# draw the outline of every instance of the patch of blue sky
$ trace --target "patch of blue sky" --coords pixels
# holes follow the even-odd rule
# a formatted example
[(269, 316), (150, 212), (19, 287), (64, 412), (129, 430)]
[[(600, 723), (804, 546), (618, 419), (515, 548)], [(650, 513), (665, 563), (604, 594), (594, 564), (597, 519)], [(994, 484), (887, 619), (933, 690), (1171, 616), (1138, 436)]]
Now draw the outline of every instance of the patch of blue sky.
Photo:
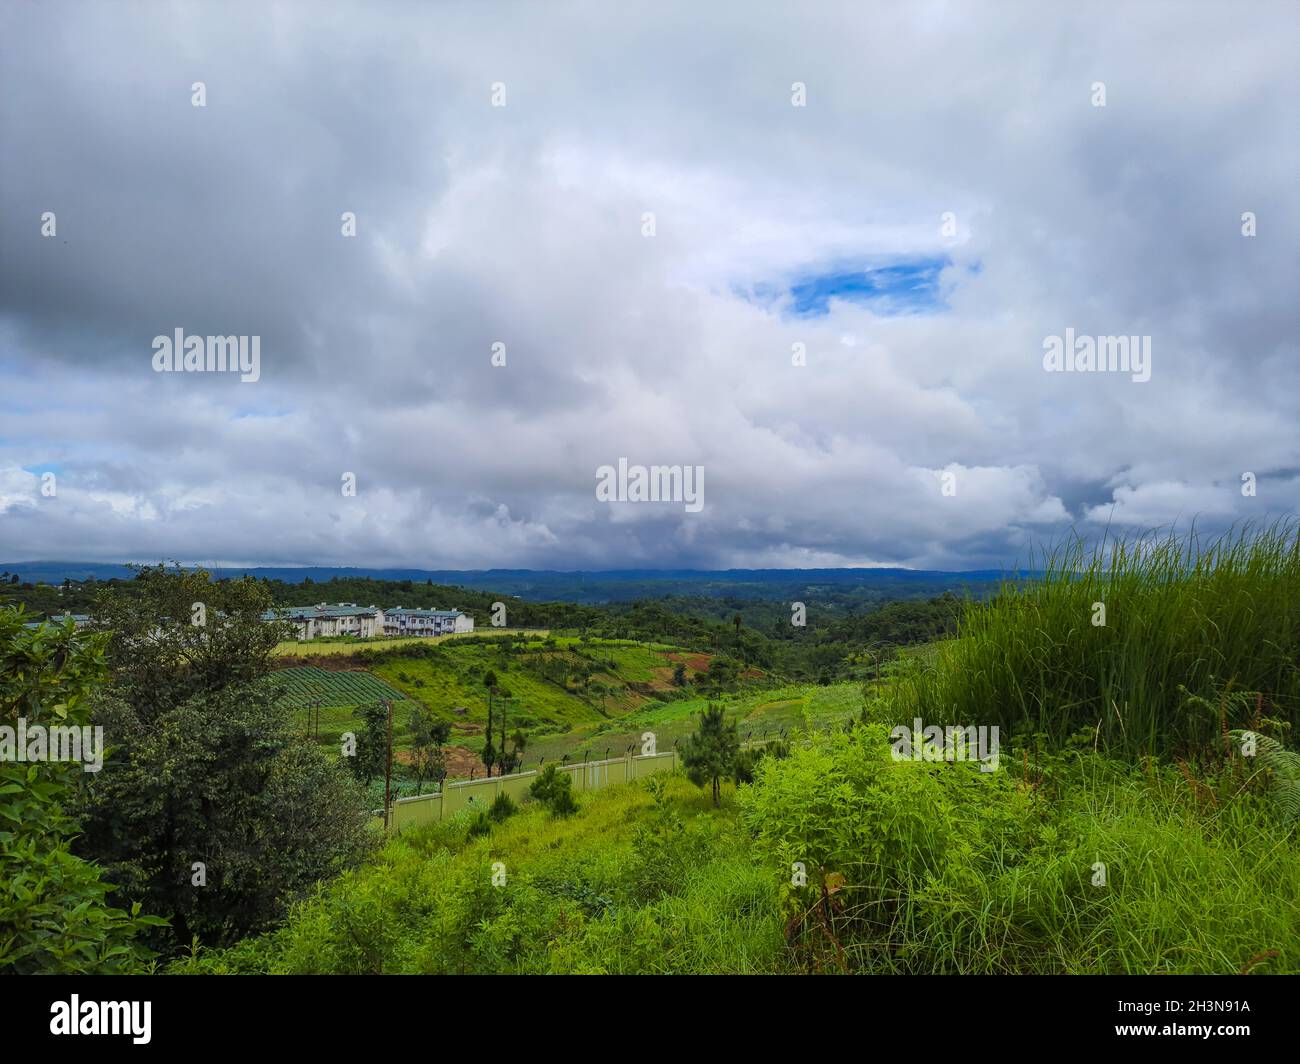
[[(949, 309), (940, 280), (940, 273), (952, 263), (946, 255), (877, 264), (836, 265), (819, 272), (804, 272), (785, 285), (766, 282), (757, 283), (738, 293), (745, 298), (764, 305), (786, 304), (788, 313), (798, 317), (818, 317), (828, 314), (833, 299), (869, 306), (874, 313), (890, 316), (941, 313)], [(970, 272), (978, 272), (977, 264)]]
[(822, 316), (828, 313), (832, 299), (869, 305), (876, 313), (895, 315), (940, 312), (948, 308), (939, 286), (939, 272), (950, 263), (943, 257), (866, 268), (841, 269), (806, 277), (791, 285), (792, 313), (802, 317)]

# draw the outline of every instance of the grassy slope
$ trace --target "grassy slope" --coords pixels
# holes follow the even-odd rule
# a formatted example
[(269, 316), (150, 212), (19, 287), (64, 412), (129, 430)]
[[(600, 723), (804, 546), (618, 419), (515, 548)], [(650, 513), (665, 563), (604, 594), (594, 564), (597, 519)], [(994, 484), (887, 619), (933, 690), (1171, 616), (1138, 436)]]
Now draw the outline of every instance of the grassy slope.
[[(1293, 839), (1268, 821), (1250, 799), (1212, 812), (1194, 806), (1177, 772), (1144, 774), (1089, 755), (1049, 794), (1007, 776), (976, 798), (958, 767), (892, 762), (881, 739), (861, 731), (794, 751), (791, 761), (774, 763), (753, 788), (724, 786), (722, 809), (679, 774), (581, 795), (578, 815), (557, 820), (532, 803), (484, 836), (470, 838), (468, 815), (391, 839), (370, 863), (320, 888), (277, 932), (173, 965), (180, 972), (396, 973), (401, 972), (670, 973), (756, 973), (785, 971), (1129, 973), (1300, 972), (1300, 868)], [(838, 943), (831, 945), (816, 914), (824, 870), (845, 876), (831, 915)], [(791, 860), (807, 863), (809, 886), (790, 886)], [(1101, 887), (1089, 880), (1096, 860), (1105, 861), (1109, 880)], [(491, 883), (496, 861), (506, 868), (506, 884)], [(882, 786), (862, 784), (875, 771), (883, 771)]]
[[(437, 659), (397, 658), (374, 665), (371, 672), (413, 698), (422, 701), (444, 719), (486, 723), (488, 711), (488, 694), (481, 680), (488, 671), (496, 673), (499, 686), (508, 691), (512, 699), (506, 703), (509, 727), (557, 731), (626, 714), (648, 700), (629, 685), (653, 683), (656, 670), (672, 672), (666, 653), (638, 646), (600, 643), (590, 644), (590, 657), (613, 661), (616, 667), (595, 672), (587, 690), (546, 676), (540, 667), (547, 661), (574, 666), (589, 664), (572, 649), (576, 641), (557, 639), (558, 647), (548, 649), (539, 641), (528, 641), (519, 655), (504, 655), (490, 645), (470, 644), (452, 647)], [(600, 696), (594, 685), (617, 688), (612, 695)], [(453, 713), (454, 706), (468, 711), (461, 718)]]
[[(1266, 711), (1286, 719), (1296, 676), (1296, 554), (1267, 536), (1254, 548), (1220, 549), (1209, 564), (1153, 553), (1139, 563), (1123, 555), (1070, 580), (1057, 576), (969, 614), (960, 638), (893, 671), (869, 706), (873, 718), (1003, 724), (1003, 768), (989, 777), (968, 765), (893, 761), (882, 725), (796, 744), (788, 760), (763, 762), (753, 787), (727, 788), (722, 811), (678, 775), (658, 803), (645, 782), (582, 796), (579, 816), (559, 822), (532, 808), (472, 841), (464, 818), (389, 842), (376, 861), (321, 890), (280, 933), (180, 967), (210, 970), (720, 972), (842, 969), (869, 972), (1300, 973), (1300, 837), (1275, 817), (1262, 768), (1219, 743), (1220, 722), (1189, 715), (1180, 682), (1207, 693), (1228, 678), (1264, 690)], [(742, 730), (835, 724), (859, 710), (861, 689), (848, 685), (755, 690), (721, 700)], [(587, 717), (568, 733), (539, 739), (529, 753), (602, 752), (648, 729), (663, 749), (688, 731), (704, 699), (644, 704), (617, 719)], [(1109, 603), (1106, 629), (1087, 623), (1098, 594)], [(1152, 751), (1195, 754), (1180, 766), (1137, 756)], [(630, 656), (613, 673), (654, 672), (651, 660)], [(1107, 698), (1122, 710), (1095, 730), (1094, 711)], [(499, 860), (509, 869), (508, 887), (490, 886), (490, 865)], [(789, 886), (791, 862), (806, 863), (809, 886)], [(822, 883), (837, 885), (828, 913), (818, 914)], [(1069, 741), (1082, 723), (1091, 739), (1080, 752)], [(1012, 729), (1027, 736), (1024, 749), (1012, 747)]]
[[(408, 698), (394, 706), (394, 747), (399, 753), (408, 747), (407, 720), (411, 706), (420, 701), (454, 726), (452, 743), (479, 752), (489, 701), (481, 679), (490, 669), (512, 696), (506, 707), (509, 731), (521, 726), (529, 734), (526, 764), (549, 760), (620, 754), (647, 731), (654, 731), (663, 749), (692, 731), (692, 718), (711, 701), (720, 701), (741, 725), (741, 734), (779, 731), (844, 717), (855, 711), (858, 688), (850, 683), (824, 688), (806, 684), (708, 698), (696, 697), (665, 703), (652, 697), (658, 692), (676, 692), (671, 676), (677, 663), (688, 663), (687, 677), (708, 658), (667, 645), (560, 637), (551, 648), (538, 638), (519, 644), (523, 652), (508, 656), (489, 643), (460, 643), (435, 658), (395, 658), (370, 665), (369, 672)], [(320, 709), (320, 741), (336, 746), (343, 732), (357, 728), (354, 705), (338, 705)], [(543, 675), (545, 662), (598, 667), (586, 689)], [(294, 721), (306, 729), (307, 710), (296, 708)], [(494, 699), (495, 715), (500, 713), (500, 699)], [(466, 708), (466, 714), (455, 714), (454, 707)]]
[(539, 737), (529, 745), (529, 756), (544, 756), (548, 762), (568, 754), (571, 759), (582, 760), (585, 751), (593, 758), (603, 757), (607, 748), (612, 756), (620, 756), (630, 743), (640, 746), (644, 732), (654, 732), (657, 748), (665, 751), (694, 731), (698, 714), (711, 703), (721, 705), (728, 721), (737, 721), (739, 737), (756, 739), (798, 729), (825, 728), (855, 715), (862, 705), (859, 684), (841, 684), (824, 687), (803, 684), (710, 698), (695, 697), (667, 703), (651, 703), (617, 721), (601, 721), (560, 735)]
[[(173, 965), (180, 972), (398, 973), (407, 972), (749, 973), (779, 971), (785, 966), (782, 921), (773, 869), (754, 857), (737, 825), (731, 787), (722, 811), (713, 809), (707, 796), (679, 775), (668, 777), (659, 800), (643, 782), (581, 796), (581, 813), (560, 821), (531, 805), (483, 837), (468, 839), (466, 817), (392, 839), (372, 863), (340, 878), (299, 907), (284, 930)], [(506, 885), (492, 886), (493, 862), (505, 863)]]

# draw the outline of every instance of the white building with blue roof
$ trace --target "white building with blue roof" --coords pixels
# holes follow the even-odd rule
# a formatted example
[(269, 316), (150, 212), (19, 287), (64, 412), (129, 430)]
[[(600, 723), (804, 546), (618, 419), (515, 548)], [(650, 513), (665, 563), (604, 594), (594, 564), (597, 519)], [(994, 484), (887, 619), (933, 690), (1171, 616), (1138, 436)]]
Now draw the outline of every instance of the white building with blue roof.
[(329, 637), (373, 638), (379, 636), (434, 636), (473, 632), (473, 618), (459, 610), (409, 609), (400, 606), (385, 611), (374, 605), (365, 607), (347, 603), (332, 604), (322, 603), (314, 606), (291, 607), (266, 611), (263, 615), (265, 621), (286, 621), (294, 626), (296, 638), (302, 640)]
[(365, 607), (347, 603), (331, 604), (322, 603), (317, 605), (270, 610), (262, 615), (265, 621), (287, 621), (295, 627), (296, 639), (303, 640), (326, 637), (347, 636), (359, 638), (371, 638), (384, 634), (384, 611), (375, 605)]
[(386, 636), (434, 636), (472, 632), (474, 625), (472, 617), (458, 610), (410, 609), (399, 606), (384, 612), (383, 629)]

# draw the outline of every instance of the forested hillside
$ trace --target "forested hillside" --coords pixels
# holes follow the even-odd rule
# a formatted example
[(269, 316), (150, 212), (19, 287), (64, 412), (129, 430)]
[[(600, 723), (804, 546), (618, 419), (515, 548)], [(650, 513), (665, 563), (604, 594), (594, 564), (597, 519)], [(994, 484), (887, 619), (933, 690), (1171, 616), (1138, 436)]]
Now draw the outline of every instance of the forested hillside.
[[(508, 628), (536, 628), (608, 639), (660, 640), (731, 657), (792, 680), (823, 682), (874, 675), (880, 661), (893, 648), (943, 637), (953, 633), (960, 600), (950, 591), (933, 598), (882, 602), (838, 592), (826, 599), (787, 600), (673, 596), (664, 599), (587, 605), (565, 602), (535, 602), (499, 593), (407, 580), (377, 580), (369, 578), (335, 578), (322, 583), (256, 580), (276, 606), (297, 606), (352, 601), (360, 605), (458, 608), (474, 617), (477, 633), (490, 632), (494, 603), (504, 603)], [(93, 613), (101, 593), (130, 596), (139, 593), (136, 579), (89, 580), (58, 585), (16, 583), (0, 579), (0, 603), (23, 605), (34, 620), (65, 613)], [(796, 617), (795, 602), (802, 604), (802, 617)]]

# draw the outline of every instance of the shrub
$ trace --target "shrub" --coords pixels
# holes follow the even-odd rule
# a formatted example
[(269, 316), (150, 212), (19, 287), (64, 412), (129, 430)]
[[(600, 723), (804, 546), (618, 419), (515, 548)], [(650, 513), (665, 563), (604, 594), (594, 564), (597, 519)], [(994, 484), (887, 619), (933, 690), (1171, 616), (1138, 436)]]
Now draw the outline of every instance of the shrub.
[(773, 742), (740, 750), (736, 755), (733, 762), (732, 777), (737, 784), (748, 784), (753, 782), (755, 771), (759, 762), (766, 757), (783, 758), (789, 755), (789, 746), (782, 742)]
[(560, 772), (555, 765), (551, 764), (536, 778), (530, 787), (530, 794), (549, 809), (554, 816), (568, 816), (577, 811), (577, 805), (572, 793), (572, 780), (568, 773)]
[(517, 812), (518, 807), (508, 794), (502, 792), (496, 796), (488, 812), (490, 819), (496, 823), (501, 823)]
[(1282, 826), (1288, 826), (1300, 820), (1300, 754), (1287, 749), (1273, 738), (1252, 732), (1239, 730), (1232, 733), (1233, 741), (1244, 746), (1253, 747), (1260, 766), (1269, 773), (1269, 794), (1275, 815)]

